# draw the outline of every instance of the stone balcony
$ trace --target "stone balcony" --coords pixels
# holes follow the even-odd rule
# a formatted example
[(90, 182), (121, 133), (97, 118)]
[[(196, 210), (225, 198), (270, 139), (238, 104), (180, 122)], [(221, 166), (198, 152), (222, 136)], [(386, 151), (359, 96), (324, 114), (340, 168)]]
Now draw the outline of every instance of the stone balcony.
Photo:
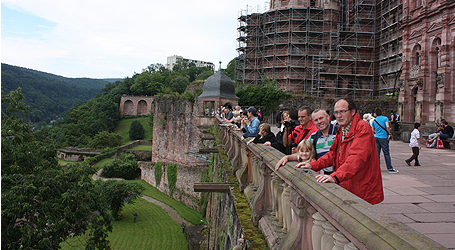
[(396, 219), (389, 216), (376, 207), (368, 203), (334, 183), (317, 183), (314, 177), (317, 173), (311, 170), (296, 169), (292, 162), (282, 167), (278, 171), (274, 171), (276, 163), (282, 158), (283, 154), (269, 146), (264, 146), (260, 144), (251, 144), (247, 146), (245, 142), (240, 140), (243, 133), (232, 131), (227, 127), (218, 126), (221, 121), (217, 119), (216, 123), (220, 139), (229, 158), (239, 183), (240, 188), (247, 197), (252, 211), (252, 221), (262, 232), (266, 238), (269, 249), (328, 249), (332, 250), (367, 249), (448, 249), (406, 225)]

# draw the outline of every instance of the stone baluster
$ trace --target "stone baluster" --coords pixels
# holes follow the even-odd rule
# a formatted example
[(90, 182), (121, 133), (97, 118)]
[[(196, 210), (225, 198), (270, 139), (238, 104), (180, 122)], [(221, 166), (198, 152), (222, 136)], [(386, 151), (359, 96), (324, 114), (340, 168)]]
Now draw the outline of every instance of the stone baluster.
[(276, 220), (276, 226), (281, 227), (283, 226), (283, 209), (281, 196), (283, 191), (283, 189), (282, 184), (283, 182), (279, 177), (277, 181), (275, 184), (276, 194), (276, 198), (277, 210), (275, 218)]
[(294, 190), (290, 190), (290, 195), (292, 214), (292, 221), (288, 231), (286, 235), (281, 242), (280, 249), (312, 249), (311, 236), (311, 230), (313, 226), (313, 220), (312, 216), (316, 211), (305, 199), (304, 197)]
[(322, 226), (323, 230), (323, 234), (321, 240), (321, 250), (332, 250), (332, 249), (334, 245), (334, 241), (333, 234), (337, 231), (336, 229), (330, 222), (326, 221), (327, 222), (324, 222)]
[(242, 156), (242, 143), (240, 141), (236, 140), (236, 143), (233, 145), (234, 149), (234, 157), (232, 161), (231, 161), (233, 166), (241, 166), (243, 165)]
[(344, 246), (343, 250), (358, 250), (358, 248), (351, 242), (347, 243), (349, 244), (344, 245)]
[(278, 208), (277, 203), (276, 205), (277, 200), (276, 196), (277, 196), (275, 187), (277, 182), (279, 178), (273, 171), (271, 175), (272, 177), (271, 181), (271, 185), (272, 203), (272, 209), (271, 214), (274, 218), (276, 216)]
[(240, 147), (239, 148), (241, 156), (241, 162), (242, 164), (238, 166), (233, 166), (233, 170), (235, 173), (238, 169), (243, 168), (247, 170), (248, 166), (248, 153), (247, 149), (246, 144), (242, 143), (239, 141), (237, 141), (236, 147)]
[(235, 142), (234, 135), (230, 133), (226, 133), (226, 139), (224, 140), (223, 141), (226, 154), (230, 158), (234, 157), (232, 152), (235, 146), (234, 144)]
[(269, 169), (267, 165), (260, 161), (259, 166), (261, 176), (260, 179), (260, 183), (252, 203), (252, 217), (253, 225), (257, 226), (259, 221), (262, 216), (269, 214), (272, 208), (271, 186), (272, 180), (271, 170)]
[(334, 245), (332, 249), (333, 250), (344, 250), (344, 246), (349, 243), (349, 240), (339, 231), (334, 234), (333, 235), (334, 241)]
[(258, 187), (259, 185), (259, 180), (260, 176), (259, 165), (260, 159), (257, 157), (253, 156), (252, 163), (252, 171), (253, 187)]
[(321, 239), (323, 234), (323, 230), (322, 226), (327, 220), (318, 212), (312, 215), (312, 216), (314, 220), (313, 222), (314, 224), (312, 228), (312, 240), (313, 250), (321, 250)]
[(282, 194), (282, 206), (284, 210), (283, 215), (283, 233), (287, 233), (287, 232), (291, 225), (292, 221), (292, 210), (291, 206), (290, 193), (293, 188), (289, 186), (285, 183), (282, 184), (284, 190)]

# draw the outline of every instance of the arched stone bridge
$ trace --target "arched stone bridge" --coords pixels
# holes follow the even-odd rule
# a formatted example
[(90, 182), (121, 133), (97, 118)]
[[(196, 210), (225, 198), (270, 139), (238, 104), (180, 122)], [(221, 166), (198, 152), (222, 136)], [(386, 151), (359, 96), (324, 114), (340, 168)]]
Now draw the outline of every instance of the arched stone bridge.
[(153, 97), (151, 96), (129, 96), (125, 95), (121, 97), (119, 111), (120, 109), (121, 116), (128, 115), (146, 115), (150, 113), (151, 109), (151, 105), (153, 101)]

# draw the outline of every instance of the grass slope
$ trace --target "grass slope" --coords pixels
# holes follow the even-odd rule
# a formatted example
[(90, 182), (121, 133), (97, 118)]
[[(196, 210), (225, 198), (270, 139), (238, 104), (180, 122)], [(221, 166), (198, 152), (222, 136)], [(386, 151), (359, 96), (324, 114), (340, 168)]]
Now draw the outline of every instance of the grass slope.
[[(170, 218), (168, 214), (159, 206), (140, 198), (133, 204), (127, 204), (122, 211), (122, 220), (113, 222), (113, 229), (108, 238), (110, 242), (111, 249), (131, 250), (144, 249), (188, 249), (188, 244), (179, 224)], [(67, 250), (80, 249), (84, 249), (85, 237), (73, 237), (61, 244), (62, 249)], [(133, 212), (137, 212), (138, 216), (135, 224), (133, 223)]]
[(136, 120), (140, 122), (143, 127), (145, 131), (145, 138), (142, 140), (152, 140), (152, 135), (153, 129), (152, 131), (151, 121), (149, 116), (145, 117), (141, 117), (128, 119), (122, 119), (119, 123), (114, 131), (115, 133), (119, 133), (122, 135), (123, 139), (123, 145), (127, 144), (133, 141), (129, 139), (129, 133), (130, 127), (132, 122)]
[(177, 201), (173, 199), (167, 195), (161, 192), (156, 188), (149, 184), (143, 180), (135, 180), (131, 182), (135, 182), (143, 186), (145, 189), (143, 192), (143, 194), (154, 198), (168, 205), (178, 212), (178, 214), (187, 221), (195, 225), (201, 224), (205, 223), (201, 213), (190, 208), (181, 202)]

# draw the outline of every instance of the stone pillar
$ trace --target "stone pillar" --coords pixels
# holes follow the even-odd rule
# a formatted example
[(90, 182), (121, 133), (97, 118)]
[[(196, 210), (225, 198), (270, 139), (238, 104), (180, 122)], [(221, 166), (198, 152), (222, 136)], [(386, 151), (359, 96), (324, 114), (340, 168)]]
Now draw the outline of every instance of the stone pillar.
[(342, 233), (338, 231), (333, 235), (334, 241), (334, 245), (332, 249), (333, 250), (343, 250), (345, 245), (350, 242), (349, 241)]
[(276, 202), (276, 196), (277, 196), (275, 187), (278, 179), (280, 178), (278, 177), (273, 171), (271, 175), (272, 177), (271, 184), (272, 208), (271, 214), (274, 218), (276, 216), (278, 208)]
[(343, 250), (358, 250), (358, 248), (351, 242), (350, 242), (344, 246)]
[(259, 185), (259, 179), (260, 175), (259, 170), (259, 158), (255, 157), (253, 153), (252, 166), (252, 171), (253, 187), (258, 187)]
[(323, 234), (323, 230), (322, 226), (327, 220), (318, 212), (312, 215), (312, 216), (314, 220), (313, 222), (314, 224), (312, 228), (312, 236), (313, 250), (321, 250), (321, 239)]
[(322, 224), (323, 232), (323, 234), (321, 240), (321, 250), (332, 250), (334, 243), (333, 234), (337, 231), (336, 228), (329, 222), (327, 221)]
[(282, 227), (283, 225), (283, 211), (282, 200), (283, 186), (282, 188), (283, 181), (279, 178), (278, 177), (278, 181), (276, 184), (276, 195), (277, 201), (276, 199), (277, 207), (277, 212), (276, 216), (277, 224), (275, 224), (279, 227)]
[(282, 194), (282, 206), (284, 211), (283, 214), (283, 233), (286, 233), (290, 226), (292, 221), (291, 201), (290, 200), (290, 193), (292, 189), (293, 188), (289, 186), (285, 183), (282, 184), (284, 190)]

